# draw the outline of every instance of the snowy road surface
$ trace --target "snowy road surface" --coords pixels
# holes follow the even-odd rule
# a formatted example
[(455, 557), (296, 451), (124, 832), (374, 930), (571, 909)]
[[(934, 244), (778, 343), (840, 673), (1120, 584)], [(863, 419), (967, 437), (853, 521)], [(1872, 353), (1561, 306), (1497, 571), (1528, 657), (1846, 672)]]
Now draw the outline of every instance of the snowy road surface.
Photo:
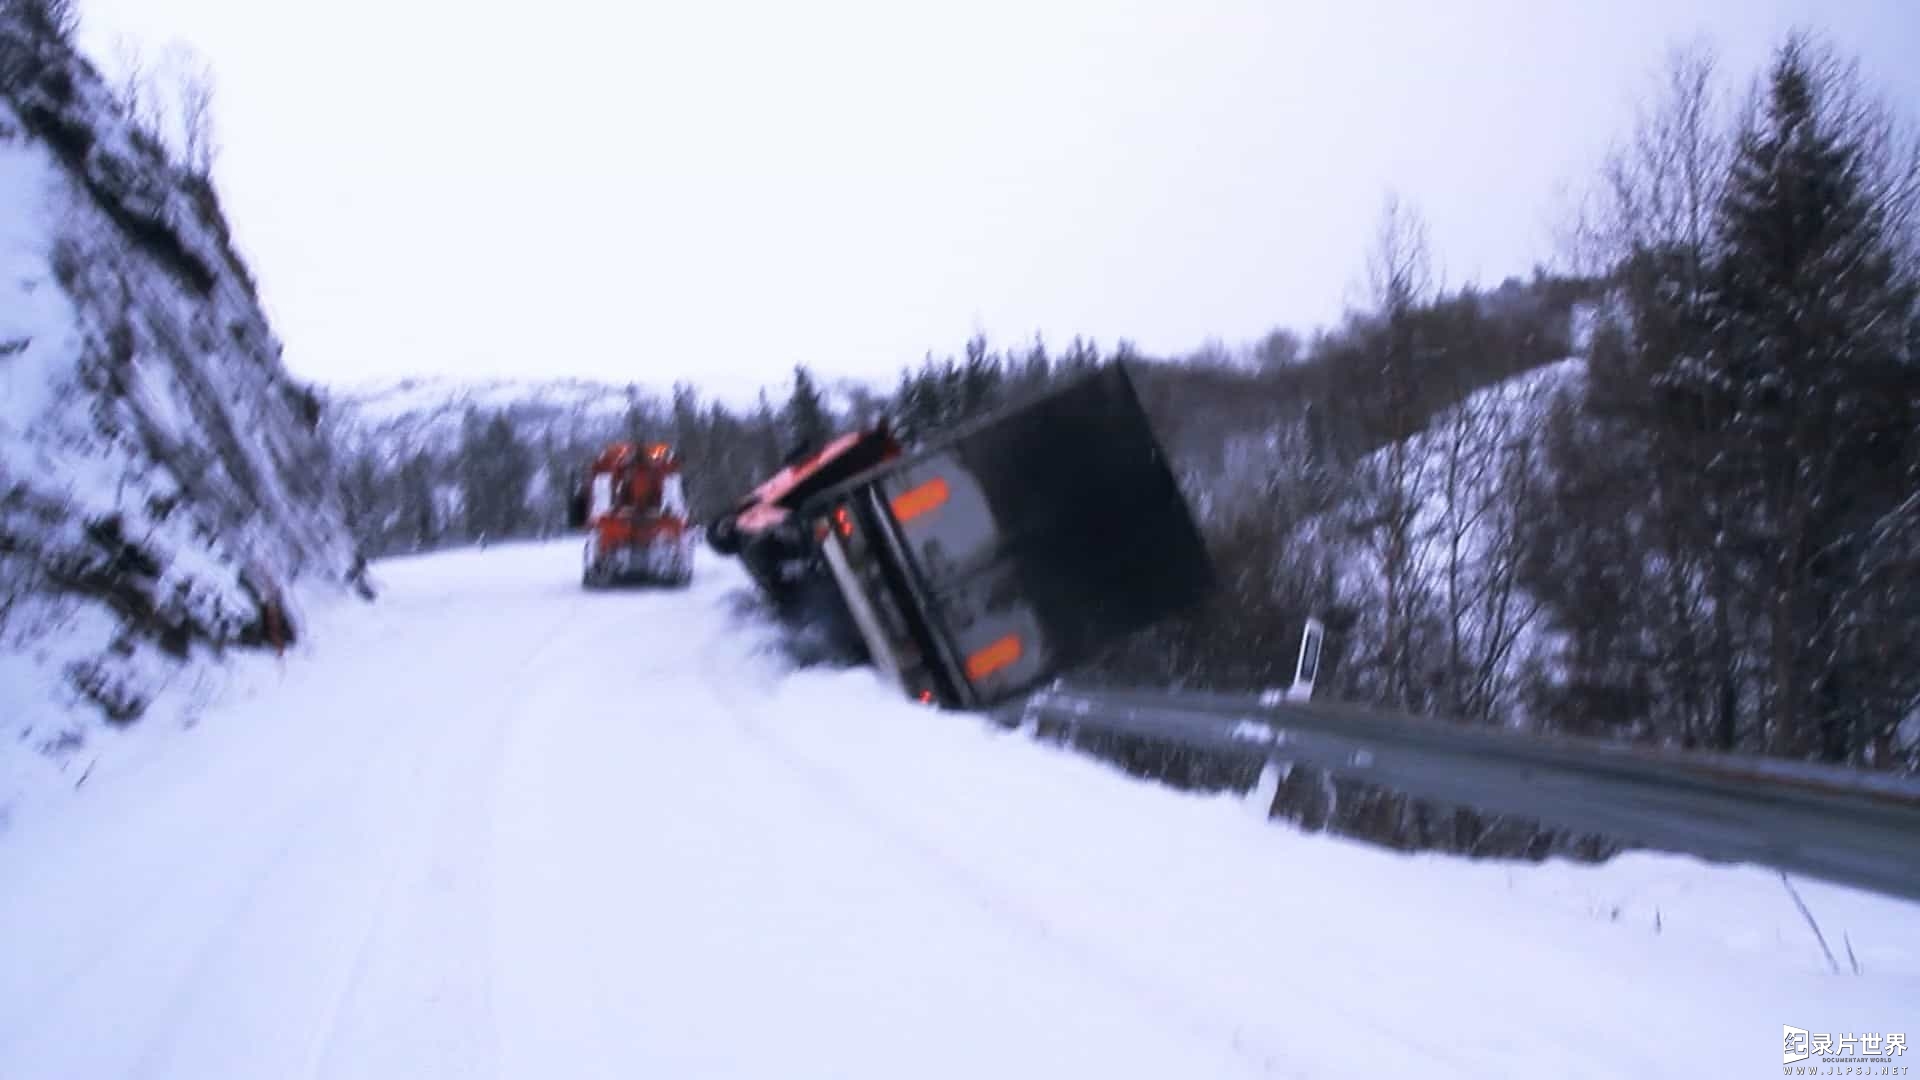
[(726, 563), (705, 561), (690, 593), (581, 593), (573, 543), (508, 547), (385, 563), (381, 604), (327, 613), (317, 640), (153, 752), (101, 771), (79, 792), (29, 803), (0, 836), (0, 1077), (888, 1077), (1471, 1076), (1774, 1076), (1782, 1027), (1920, 1034), (1920, 915), (1914, 906), (1804, 881), (1799, 886), (1845, 967), (1844, 936), (1864, 974), (1833, 975), (1776, 876), (1641, 855), (1599, 869), (1405, 857), (1265, 823), (1235, 798), (1183, 796), (975, 722), (897, 703), (866, 671), (787, 673), (729, 601), (745, 584)]

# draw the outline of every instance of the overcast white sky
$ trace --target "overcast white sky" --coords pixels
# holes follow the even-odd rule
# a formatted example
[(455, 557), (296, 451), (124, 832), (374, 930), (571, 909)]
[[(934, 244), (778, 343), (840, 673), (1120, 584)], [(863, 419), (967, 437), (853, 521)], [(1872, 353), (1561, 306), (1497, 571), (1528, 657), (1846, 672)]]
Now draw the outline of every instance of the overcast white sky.
[(1130, 338), (1153, 355), (1333, 321), (1352, 296), (1385, 191), (1395, 187), (1425, 214), (1446, 280), (1495, 282), (1553, 256), (1551, 227), (1565, 186), (1582, 182), (1668, 46), (1702, 33), (1716, 42), (1731, 77), (1746, 80), (1789, 26), (1813, 25), (1862, 59), (1870, 78), (1920, 116), (1920, 1), (1758, 0), (1212, 2), (1208, 0), (972, 0), (935, 6), (888, 0), (739, 3), (440, 0), (82, 0), (88, 49), (110, 69), (115, 38), (192, 43), (218, 72), (222, 194), (298, 375), (336, 384), (411, 374), (579, 375), (664, 385), (683, 377), (731, 397), (783, 381), (796, 361), (831, 375), (890, 377), (930, 349), (952, 353), (976, 327), (996, 339)]

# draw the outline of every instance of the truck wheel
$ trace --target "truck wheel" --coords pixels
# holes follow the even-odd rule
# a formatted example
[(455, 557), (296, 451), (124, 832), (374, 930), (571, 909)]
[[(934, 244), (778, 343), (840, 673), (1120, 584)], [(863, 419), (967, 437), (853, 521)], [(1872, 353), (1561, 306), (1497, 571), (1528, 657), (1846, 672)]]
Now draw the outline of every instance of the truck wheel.
[(737, 522), (732, 514), (726, 514), (715, 519), (706, 530), (706, 538), (709, 545), (716, 553), (726, 556), (735, 555), (740, 549), (740, 537)]

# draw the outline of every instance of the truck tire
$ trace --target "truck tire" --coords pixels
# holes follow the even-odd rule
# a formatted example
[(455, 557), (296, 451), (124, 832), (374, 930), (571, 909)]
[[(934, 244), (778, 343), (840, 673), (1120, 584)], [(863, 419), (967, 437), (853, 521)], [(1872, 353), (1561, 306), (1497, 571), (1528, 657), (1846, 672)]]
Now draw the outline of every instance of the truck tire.
[(737, 522), (733, 514), (726, 514), (714, 519), (705, 530), (707, 543), (715, 552), (724, 556), (732, 556), (738, 553), (741, 547), (741, 539)]

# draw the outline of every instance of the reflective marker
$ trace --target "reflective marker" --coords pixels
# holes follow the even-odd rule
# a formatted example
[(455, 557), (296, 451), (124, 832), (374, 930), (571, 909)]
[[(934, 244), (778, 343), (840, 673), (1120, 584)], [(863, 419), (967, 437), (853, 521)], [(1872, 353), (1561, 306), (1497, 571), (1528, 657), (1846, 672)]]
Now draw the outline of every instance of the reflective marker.
[(948, 485), (943, 478), (936, 477), (903, 493), (892, 500), (891, 507), (896, 520), (903, 523), (922, 515), (942, 505), (949, 497)]
[(1018, 660), (1022, 654), (1022, 642), (1018, 635), (1006, 635), (972, 654), (966, 661), (966, 676), (971, 681), (977, 681), (1009, 666)]

